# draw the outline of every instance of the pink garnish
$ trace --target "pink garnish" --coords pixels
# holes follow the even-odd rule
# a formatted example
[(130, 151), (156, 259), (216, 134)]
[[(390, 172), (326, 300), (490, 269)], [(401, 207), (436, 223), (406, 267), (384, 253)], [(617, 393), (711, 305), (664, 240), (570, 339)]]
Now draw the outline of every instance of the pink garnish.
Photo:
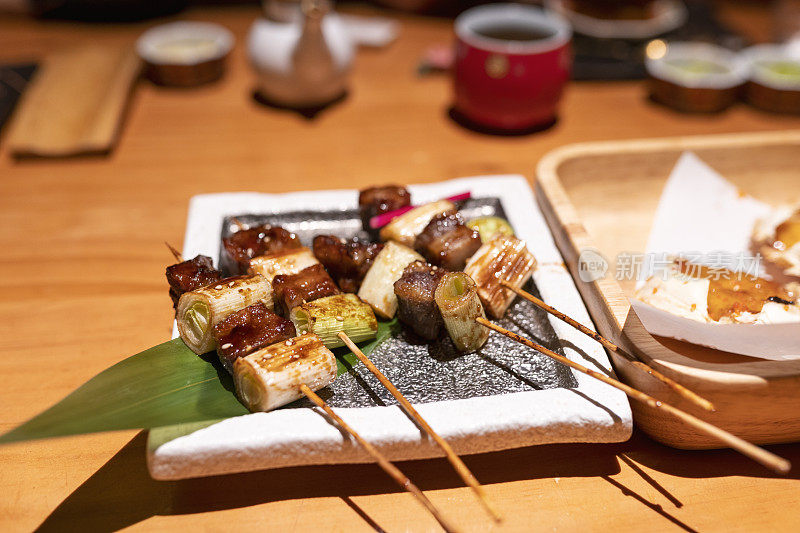
[[(372, 217), (369, 222), (370, 228), (377, 229), (386, 225), (394, 219), (419, 206), (407, 206), (402, 208)], [(444, 199), (452, 202), (456, 202), (466, 200), (471, 198), (471, 192), (464, 192)]]
[(392, 220), (397, 217), (415, 208), (416, 207), (411, 205), (396, 210), (377, 215), (371, 218), (369, 224), (372, 229), (377, 229), (386, 225)]

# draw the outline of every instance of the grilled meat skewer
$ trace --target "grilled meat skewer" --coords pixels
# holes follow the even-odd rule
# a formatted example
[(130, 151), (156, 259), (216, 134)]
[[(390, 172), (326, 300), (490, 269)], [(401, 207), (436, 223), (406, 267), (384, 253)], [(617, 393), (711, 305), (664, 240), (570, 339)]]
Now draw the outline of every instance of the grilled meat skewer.
[(434, 340), (439, 336), (443, 323), (442, 317), (435, 300), (435, 292), (440, 280), (447, 271), (420, 261), (415, 261), (406, 266), (401, 277), (394, 284), (394, 290), (398, 303), (398, 319), (409, 327), (420, 337), (429, 341)]
[(229, 373), (233, 373), (233, 366), (236, 360), (264, 347), (289, 339), (296, 336), (296, 331), (292, 322), (270, 311), (263, 303), (259, 302), (255, 304), (230, 314), (213, 326), (213, 335), (217, 345), (217, 351), (220, 361)]

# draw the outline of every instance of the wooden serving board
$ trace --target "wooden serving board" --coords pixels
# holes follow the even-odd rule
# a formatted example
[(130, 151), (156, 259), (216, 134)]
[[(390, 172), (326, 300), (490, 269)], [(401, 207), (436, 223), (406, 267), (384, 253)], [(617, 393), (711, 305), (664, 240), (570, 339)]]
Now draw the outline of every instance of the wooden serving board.
[[(643, 253), (664, 184), (682, 152), (690, 150), (747, 193), (773, 204), (800, 201), (800, 131), (785, 132), (744, 134), (577, 144), (564, 147), (547, 154), (538, 164), (536, 195), (557, 243), (599, 331), (629, 351), (635, 351), (650, 365), (714, 402), (717, 412), (705, 412), (682, 399), (661, 383), (627, 364), (621, 357), (611, 354), (617, 372), (628, 384), (679, 407), (757, 444), (800, 441), (800, 361), (769, 361), (719, 351), (671, 339), (653, 337), (644, 329), (627, 300), (634, 291), (635, 280), (615, 280), (615, 259), (620, 252)], [(657, 410), (632, 401), (635, 423), (655, 439), (673, 447), (690, 449), (719, 447), (719, 443)], [(609, 271), (603, 279), (584, 283), (578, 276), (579, 254), (587, 248), (594, 248), (609, 260)]]
[(7, 143), (11, 152), (17, 156), (60, 157), (84, 154), (96, 154), (109, 152), (115, 144), (133, 85), (140, 72), (141, 61), (131, 47), (114, 47), (95, 45), (86, 45), (59, 51), (48, 56), (23, 95), (20, 105), (13, 117)]

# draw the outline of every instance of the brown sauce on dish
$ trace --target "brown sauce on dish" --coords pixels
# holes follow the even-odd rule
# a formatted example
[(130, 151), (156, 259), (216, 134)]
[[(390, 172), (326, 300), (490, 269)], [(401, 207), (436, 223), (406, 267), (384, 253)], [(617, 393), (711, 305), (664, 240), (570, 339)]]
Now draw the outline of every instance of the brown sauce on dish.
[(784, 222), (777, 226), (775, 234), (775, 239), (772, 246), (777, 249), (783, 251), (792, 247), (800, 241), (800, 210), (798, 210)]
[(707, 298), (708, 313), (711, 319), (718, 321), (724, 317), (731, 317), (744, 313), (758, 314), (762, 309), (765, 303), (775, 296), (786, 301), (791, 297), (779, 284), (762, 278), (746, 275), (726, 269), (714, 269), (679, 259), (676, 263), (680, 272), (693, 278), (709, 280), (709, 288)]

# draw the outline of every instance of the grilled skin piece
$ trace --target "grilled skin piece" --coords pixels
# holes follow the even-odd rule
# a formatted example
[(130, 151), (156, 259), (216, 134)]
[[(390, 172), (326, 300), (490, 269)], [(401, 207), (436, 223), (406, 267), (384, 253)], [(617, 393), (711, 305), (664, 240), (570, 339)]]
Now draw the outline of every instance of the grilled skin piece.
[(469, 259), (463, 271), (474, 280), (478, 287), (477, 291), (487, 313), (494, 318), (501, 318), (516, 296), (514, 292), (500, 285), (500, 279), (517, 288), (521, 288), (530, 278), (536, 265), (536, 261), (533, 255), (528, 251), (525, 242), (513, 237), (501, 234), (497, 234), (492, 240), (482, 245), (480, 249)]
[(302, 270), (296, 274), (283, 274), (273, 277), (273, 297), (276, 310), (288, 317), (291, 310), (298, 305), (321, 298), (338, 294), (340, 291), (322, 264), (316, 264)]
[(364, 277), (378, 254), (383, 248), (383, 244), (367, 242), (355, 238), (347, 240), (331, 235), (317, 235), (313, 241), (313, 252), (316, 257), (330, 274), (343, 292), (356, 294)]
[(279, 226), (261, 225), (254, 227), (240, 230), (223, 239), (223, 245), (229, 259), (235, 266), (235, 274), (241, 274), (247, 272), (251, 258), (274, 253), (289, 249), (300, 248), (301, 244), (299, 238), (294, 234)]
[(269, 411), (303, 397), (299, 385), (304, 384), (315, 391), (333, 382), (336, 376), (337, 367), (336, 358), (332, 352), (322, 344), (321, 340), (315, 335), (311, 333), (273, 344), (242, 358), (237, 359), (234, 365), (234, 379), (237, 395), (245, 406), (251, 411)]
[(452, 214), (440, 214), (434, 217), (416, 238), (415, 247), (430, 263), (452, 271), (463, 270), (468, 258), (472, 256), (481, 246), (480, 232), (467, 227), (459, 213)]
[(197, 354), (203, 354), (216, 348), (216, 342), (213, 335), (213, 325), (232, 313), (259, 302), (263, 303), (268, 308), (272, 308), (272, 288), (270, 283), (260, 275), (252, 275), (227, 278), (198, 289), (183, 294), (179, 301), (176, 315), (177, 325), (181, 338), (189, 348)]
[(173, 307), (177, 308), (179, 298), (183, 294), (222, 279), (222, 273), (213, 267), (213, 263), (210, 257), (202, 255), (198, 255), (192, 259), (181, 262), (170, 266), (166, 268), (166, 277), (170, 288), (169, 293), (173, 303)]
[(364, 230), (372, 233), (374, 230), (369, 226), (369, 222), (372, 217), (388, 212), (396, 210), (410, 205), (411, 199), (410, 193), (403, 187), (395, 185), (387, 185), (381, 186), (373, 187), (362, 190), (359, 195), (359, 212)]
[(443, 322), (441, 314), (435, 300), (435, 292), (440, 280), (446, 274), (446, 270), (426, 263), (422, 261), (415, 261), (406, 266), (401, 277), (394, 284), (394, 291), (398, 301), (398, 319), (408, 326), (421, 338), (427, 340), (435, 340), (439, 335)]
[(292, 322), (279, 316), (268, 309), (263, 303), (260, 302), (230, 314), (213, 326), (213, 334), (218, 346), (217, 351), (220, 361), (229, 373), (233, 374), (233, 366), (236, 360), (264, 347), (296, 336), (295, 328)]

